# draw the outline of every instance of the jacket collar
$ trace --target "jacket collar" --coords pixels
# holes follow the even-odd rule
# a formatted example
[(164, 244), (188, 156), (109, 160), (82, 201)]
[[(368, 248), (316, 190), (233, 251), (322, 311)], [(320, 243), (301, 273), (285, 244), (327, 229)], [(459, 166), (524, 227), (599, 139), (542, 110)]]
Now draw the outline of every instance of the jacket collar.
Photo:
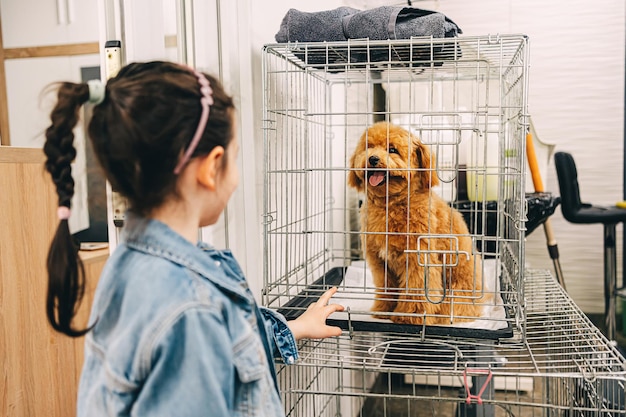
[(241, 270), (230, 250), (219, 250), (204, 242), (198, 242), (195, 246), (165, 224), (157, 220), (140, 216), (128, 210), (125, 217), (124, 228), (121, 235), (121, 241), (132, 249), (163, 258), (184, 267), (208, 280), (225, 292), (242, 298), (249, 302), (254, 299)]

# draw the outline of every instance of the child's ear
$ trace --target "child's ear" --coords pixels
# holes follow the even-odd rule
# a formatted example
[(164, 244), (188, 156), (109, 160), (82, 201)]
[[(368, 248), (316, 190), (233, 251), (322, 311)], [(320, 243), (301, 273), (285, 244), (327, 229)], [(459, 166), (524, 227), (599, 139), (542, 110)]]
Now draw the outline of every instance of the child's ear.
[(196, 178), (199, 183), (211, 190), (216, 190), (216, 183), (217, 175), (223, 161), (224, 153), (224, 148), (220, 146), (217, 146), (207, 155), (201, 158), (198, 169), (196, 173)]

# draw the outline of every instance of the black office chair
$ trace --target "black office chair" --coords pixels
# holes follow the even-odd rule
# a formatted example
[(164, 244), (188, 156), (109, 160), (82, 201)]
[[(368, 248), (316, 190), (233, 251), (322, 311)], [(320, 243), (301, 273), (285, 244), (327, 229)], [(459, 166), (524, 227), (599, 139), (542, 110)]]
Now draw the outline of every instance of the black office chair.
[(561, 198), (561, 207), (563, 215), (568, 222), (583, 224), (602, 223), (604, 227), (604, 287), (606, 336), (611, 340), (615, 339), (616, 317), (617, 278), (616, 259), (616, 224), (626, 221), (626, 210), (615, 207), (603, 207), (581, 202), (575, 162), (571, 154), (563, 152), (557, 152), (554, 157)]

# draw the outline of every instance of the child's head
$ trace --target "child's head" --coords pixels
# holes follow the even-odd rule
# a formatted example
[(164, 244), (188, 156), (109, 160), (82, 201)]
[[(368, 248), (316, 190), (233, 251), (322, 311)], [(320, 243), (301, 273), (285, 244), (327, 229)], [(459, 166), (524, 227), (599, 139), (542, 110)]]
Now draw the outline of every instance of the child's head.
[(234, 107), (232, 98), (225, 93), (219, 81), (212, 77), (177, 64), (165, 62), (149, 62), (128, 64), (103, 87), (95, 83), (61, 83), (58, 90), (58, 101), (51, 114), (51, 125), (46, 131), (44, 150), (47, 157), (46, 168), (50, 173), (57, 188), (60, 224), (48, 254), (49, 283), (47, 306), (48, 319), (55, 329), (72, 336), (82, 335), (86, 330), (76, 331), (70, 325), (83, 292), (82, 267), (70, 234), (67, 222), (74, 185), (70, 164), (76, 155), (73, 130), (77, 122), (80, 106), (89, 101), (97, 103), (87, 130), (96, 156), (112, 188), (126, 198), (130, 209), (140, 214), (147, 215), (170, 198), (178, 198), (177, 180), (191, 159), (209, 154), (214, 148), (221, 147), (226, 150), (234, 135), (233, 117)]
[[(174, 171), (183, 154), (188, 148), (200, 121), (202, 110), (201, 102), (202, 94), (198, 78), (190, 68), (167, 62), (131, 63), (107, 82), (102, 103), (95, 106), (88, 130), (95, 153), (113, 189), (126, 197), (132, 210), (144, 214), (157, 207), (171, 194), (176, 192), (176, 182), (178, 175)], [(68, 206), (73, 192), (69, 170), (69, 164), (74, 157), (72, 130), (77, 120), (79, 106), (89, 100), (89, 86), (85, 84), (62, 83), (59, 89), (58, 103), (51, 115), (52, 124), (46, 132), (47, 141), (44, 149), (48, 157), (47, 167), (56, 183), (59, 196), (59, 206)], [(212, 90), (212, 103), (209, 107), (209, 118), (191, 157), (206, 155), (216, 146), (226, 147), (233, 136), (233, 102), (216, 79), (205, 74)], [(55, 177), (55, 173), (61, 170), (67, 170), (67, 174)]]

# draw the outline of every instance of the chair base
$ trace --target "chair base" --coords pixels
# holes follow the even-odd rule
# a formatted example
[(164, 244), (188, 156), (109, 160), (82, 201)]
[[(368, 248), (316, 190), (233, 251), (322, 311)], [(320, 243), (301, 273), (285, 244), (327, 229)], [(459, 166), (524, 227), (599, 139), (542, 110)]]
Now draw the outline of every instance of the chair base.
[(605, 308), (605, 313), (606, 335), (609, 340), (615, 340), (616, 324), (616, 306), (617, 296), (626, 297), (626, 288), (621, 287), (618, 292), (617, 285), (617, 271), (616, 248), (616, 223), (604, 224), (604, 286)]

